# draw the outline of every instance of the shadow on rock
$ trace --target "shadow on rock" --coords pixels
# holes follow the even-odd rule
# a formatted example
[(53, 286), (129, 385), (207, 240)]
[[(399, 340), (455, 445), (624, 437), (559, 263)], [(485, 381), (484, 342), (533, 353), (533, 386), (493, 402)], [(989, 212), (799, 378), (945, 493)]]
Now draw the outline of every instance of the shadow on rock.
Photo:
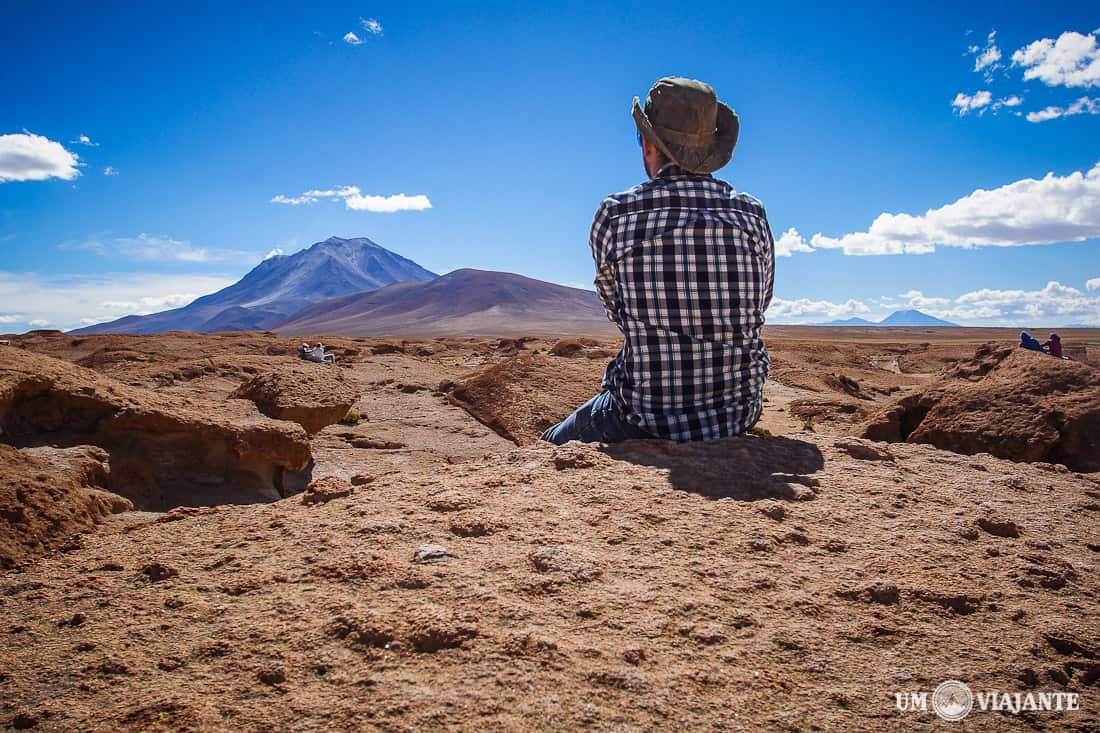
[(693, 492), (713, 499), (729, 498), (744, 501), (768, 499), (804, 500), (814, 498), (819, 481), (812, 475), (824, 467), (824, 458), (817, 446), (810, 442), (784, 437), (739, 436), (710, 442), (678, 443), (661, 440), (640, 440), (605, 446), (604, 452), (614, 459), (668, 470), (668, 482), (676, 489)]

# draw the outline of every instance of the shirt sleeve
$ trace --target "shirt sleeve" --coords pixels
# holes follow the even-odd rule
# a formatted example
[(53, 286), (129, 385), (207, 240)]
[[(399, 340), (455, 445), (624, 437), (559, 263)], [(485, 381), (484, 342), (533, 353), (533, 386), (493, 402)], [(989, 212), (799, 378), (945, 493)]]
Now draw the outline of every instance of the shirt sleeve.
[(598, 208), (594, 216), (590, 232), (590, 247), (595, 265), (596, 273), (594, 284), (609, 320), (621, 326), (615, 290), (614, 273), (611, 257), (614, 245), (614, 233), (611, 219), (609, 215), (609, 207), (614, 202), (610, 199), (605, 199)]
[(762, 307), (762, 311), (766, 311), (770, 304), (773, 295), (774, 281), (775, 251), (774, 238), (765, 214), (762, 228), (768, 257), (766, 281), (763, 293)]

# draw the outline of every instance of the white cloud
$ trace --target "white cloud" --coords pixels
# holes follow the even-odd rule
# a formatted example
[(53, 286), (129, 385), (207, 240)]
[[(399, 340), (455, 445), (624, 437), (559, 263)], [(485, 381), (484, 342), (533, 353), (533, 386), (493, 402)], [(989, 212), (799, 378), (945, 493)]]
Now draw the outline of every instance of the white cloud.
[(971, 95), (959, 92), (951, 103), (954, 110), (960, 117), (972, 112), (977, 112), (978, 116), (983, 116), (985, 112), (991, 110), (995, 113), (1006, 107), (1010, 108), (1019, 106), (1024, 102), (1023, 98), (1015, 95), (994, 100), (991, 92), (987, 90), (980, 90)]
[(1100, 162), (1090, 170), (1059, 177), (1050, 172), (1042, 179), (1022, 179), (991, 190), (978, 189), (952, 203), (919, 215), (882, 213), (876, 218), (867, 231), (850, 233), (838, 238), (815, 234), (810, 241), (814, 248), (838, 248), (848, 255), (917, 254), (933, 252), (937, 245), (965, 247), (986, 246), (1013, 246), (1080, 241), (1100, 236)]
[(399, 211), (418, 211), (433, 208), (427, 195), (417, 195), (409, 196), (403, 193), (388, 196), (364, 195), (357, 186), (339, 186), (332, 189), (307, 191), (299, 196), (276, 195), (270, 202), (294, 205), (311, 204), (321, 199), (342, 199), (347, 209), (381, 213), (391, 213)]
[(948, 307), (930, 310), (934, 316), (958, 321), (1010, 326), (1045, 325), (1057, 325), (1075, 322), (1100, 322), (1100, 296), (1089, 296), (1075, 288), (1051, 280), (1043, 289), (1031, 291), (983, 289), (966, 293), (956, 298)]
[(201, 263), (224, 258), (221, 252), (194, 247), (189, 241), (175, 240), (167, 237), (140, 233), (137, 237), (115, 239), (114, 243), (119, 254), (130, 259), (157, 261), (171, 260), (180, 262)]
[(1100, 323), (1100, 277), (1086, 282), (1087, 293), (1053, 280), (1039, 290), (1006, 290), (984, 289), (967, 292), (956, 297), (930, 297), (915, 289), (894, 297), (871, 299), (872, 307), (860, 300), (851, 300), (841, 303), (805, 299), (787, 300), (775, 298), (767, 314), (769, 323), (818, 323), (860, 316), (876, 322), (893, 310), (914, 308), (937, 317), (966, 325), (987, 325), (1013, 327), (1044, 326), (1060, 326), (1070, 323)]
[(108, 176), (118, 176), (118, 170), (111, 166), (106, 166), (103, 171), (103, 175)]
[(26, 322), (26, 317), (20, 314), (0, 314), (0, 324), (8, 324), (22, 322)]
[(78, 144), (90, 147), (98, 147), (100, 143), (93, 142), (87, 135), (81, 134), (76, 139), (70, 140), (70, 144)]
[(1004, 67), (999, 63), (1003, 55), (995, 42), (996, 30), (989, 32), (985, 47), (973, 45), (968, 48), (968, 54), (975, 56), (974, 71), (983, 74), (987, 81), (992, 81), (994, 71)]
[(43, 319), (36, 319), (28, 321), (28, 325), (35, 328), (43, 328), (51, 324), (49, 320)]
[(768, 310), (768, 321), (779, 323), (811, 323), (843, 319), (870, 313), (870, 308), (861, 301), (850, 299), (843, 303), (836, 303), (825, 300), (814, 301), (806, 298), (791, 300), (775, 297)]
[(961, 116), (965, 116), (967, 113), (980, 110), (992, 103), (992, 94), (987, 90), (976, 91), (972, 96), (959, 92), (951, 103), (956, 112)]
[(1057, 40), (1046, 38), (1035, 41), (1012, 54), (1012, 65), (1024, 68), (1024, 80), (1038, 79), (1048, 86), (1085, 87), (1100, 86), (1100, 50), (1097, 46), (1097, 39), (1100, 29), (1086, 35), (1072, 31), (1062, 33)]
[(407, 196), (403, 193), (387, 196), (363, 195), (358, 193), (345, 197), (345, 203), (348, 209), (363, 210), (371, 212), (388, 213), (399, 211), (419, 211), (431, 208), (431, 204), (427, 196), (421, 195)]
[(0, 183), (17, 181), (42, 180), (53, 178), (72, 180), (78, 176), (79, 156), (67, 150), (59, 143), (29, 132), (0, 135)]
[(45, 322), (63, 330), (116, 319), (125, 315), (150, 313), (187, 304), (198, 296), (218, 290), (236, 281), (225, 275), (170, 275), (159, 273), (124, 272), (93, 275), (69, 275), (47, 276), (38, 274), (0, 271), (0, 312), (18, 311), (21, 320), (8, 323), (22, 323), (34, 328), (36, 323)]
[(348, 44), (354, 46), (361, 45), (366, 42), (362, 39), (360, 39), (354, 32), (348, 31), (343, 37), (344, 42)]
[(272, 198), (270, 202), (273, 203), (279, 203), (291, 205), (297, 205), (313, 203), (317, 201), (316, 197), (305, 195), (298, 197), (289, 197), (279, 194)]
[(1085, 96), (1078, 99), (1066, 107), (1049, 106), (1040, 111), (1027, 113), (1026, 119), (1030, 122), (1037, 123), (1063, 117), (1083, 114), (1094, 115), (1100, 114), (1100, 97), (1092, 98)]
[(384, 32), (380, 22), (372, 18), (360, 18), (360, 26), (366, 31), (374, 35), (380, 35)]
[(928, 297), (918, 290), (911, 290), (898, 296), (906, 300), (905, 305), (908, 308), (914, 308), (920, 310), (936, 308), (947, 306), (950, 302), (949, 298), (935, 297)]
[(124, 237), (106, 240), (90, 240), (74, 243), (65, 243), (59, 246), (64, 250), (90, 250), (101, 256), (108, 257), (120, 257), (137, 261), (172, 262), (180, 262), (200, 264), (229, 262), (233, 263), (252, 264), (256, 262), (258, 256), (255, 252), (217, 248), (196, 247), (188, 241), (174, 239), (164, 236), (145, 233), (141, 233), (135, 237)]
[(283, 250), (280, 248), (273, 248), (263, 257), (263, 261), (266, 261), (274, 257), (281, 256), (284, 254)]
[(799, 233), (796, 228), (792, 227), (783, 233), (779, 239), (775, 241), (775, 256), (790, 256), (796, 252), (813, 252), (814, 250)]

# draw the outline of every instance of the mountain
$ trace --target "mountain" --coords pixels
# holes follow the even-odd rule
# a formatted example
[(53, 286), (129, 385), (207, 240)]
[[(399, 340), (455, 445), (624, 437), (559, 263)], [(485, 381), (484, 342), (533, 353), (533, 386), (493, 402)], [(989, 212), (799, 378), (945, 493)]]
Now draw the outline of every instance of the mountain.
[(399, 282), (432, 280), (435, 274), (365, 238), (345, 239), (333, 237), (289, 256), (277, 255), (264, 260), (238, 282), (212, 294), (201, 297), (184, 307), (144, 316), (128, 316), (112, 322), (90, 326), (73, 333), (118, 333), (143, 334), (174, 330), (201, 332), (268, 329), (282, 322), (301, 309), (333, 297), (358, 292), (373, 290)]
[(917, 310), (899, 310), (894, 312), (885, 318), (878, 322), (878, 326), (912, 327), (919, 326), (957, 327), (957, 324), (940, 319), (921, 312)]
[(841, 320), (836, 320), (812, 325), (835, 327), (877, 327), (881, 326), (892, 327), (936, 326), (941, 327), (957, 327), (957, 324), (942, 320), (916, 310), (900, 310), (894, 312), (882, 320), (875, 322), (858, 317)]
[(565, 334), (612, 335), (618, 332), (608, 319), (595, 292), (562, 286), (510, 273), (461, 269), (427, 282), (394, 284), (371, 292), (350, 294), (318, 303), (296, 314), (288, 321), (275, 327), (280, 333), (303, 334), (457, 336), (463, 335), (506, 336)]
[(879, 325), (874, 322), (858, 317), (852, 317), (852, 318), (841, 320), (836, 320), (820, 324), (818, 325), (829, 326), (874, 326)]

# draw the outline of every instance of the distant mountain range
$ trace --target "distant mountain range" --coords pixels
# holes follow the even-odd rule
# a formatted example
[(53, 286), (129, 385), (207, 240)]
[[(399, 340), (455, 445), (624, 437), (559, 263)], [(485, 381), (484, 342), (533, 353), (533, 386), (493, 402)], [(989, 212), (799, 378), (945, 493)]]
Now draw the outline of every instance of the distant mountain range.
[(919, 327), (924, 326), (947, 327), (958, 327), (958, 324), (943, 320), (913, 309), (896, 311), (878, 322), (871, 321), (856, 317), (843, 320), (836, 320), (816, 325), (831, 326), (861, 326), (884, 327)]
[(610, 335), (618, 331), (607, 319), (602, 305), (594, 292), (554, 284), (511, 273), (461, 269), (427, 282), (399, 283), (369, 292), (355, 293), (327, 300), (306, 308), (275, 329), (287, 334), (396, 335), (440, 336), (487, 335), (505, 336), (563, 334)]
[(284, 322), (302, 309), (335, 296), (376, 289), (399, 282), (432, 280), (438, 276), (410, 260), (400, 256), (365, 238), (344, 239), (332, 237), (292, 255), (271, 257), (263, 261), (236, 283), (212, 294), (201, 297), (184, 307), (143, 316), (129, 316), (107, 323), (90, 326), (73, 332), (85, 334), (108, 333), (146, 334), (173, 330), (205, 332), (270, 329)]
[(510, 273), (463, 269), (441, 277), (365, 238), (344, 239), (333, 237), (290, 256), (277, 256), (264, 260), (238, 282), (180, 308), (142, 316), (129, 316), (107, 323), (94, 325), (72, 332), (82, 334), (146, 334), (173, 330), (199, 332), (274, 330), (287, 334), (400, 335), (474, 335), (611, 334), (616, 332), (594, 292), (549, 283)]

